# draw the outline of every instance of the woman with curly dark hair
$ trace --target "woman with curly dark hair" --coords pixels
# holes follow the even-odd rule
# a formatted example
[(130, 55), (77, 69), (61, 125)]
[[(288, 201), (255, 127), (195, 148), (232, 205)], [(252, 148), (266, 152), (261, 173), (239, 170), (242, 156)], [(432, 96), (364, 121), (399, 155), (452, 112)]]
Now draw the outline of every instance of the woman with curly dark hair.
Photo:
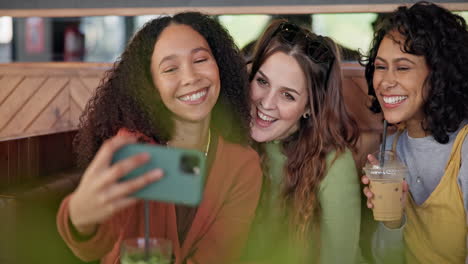
[[(251, 136), (258, 143), (262, 158), (265, 177), (264, 182), (264, 189), (252, 239), (247, 258), (259, 258), (268, 263), (355, 263), (359, 255), (360, 205), (360, 185), (352, 154), (358, 134), (356, 122), (346, 113), (342, 92), (342, 83), (339, 51), (336, 45), (330, 38), (316, 35), (307, 30), (286, 21), (280, 20), (271, 23), (257, 43), (255, 48), (250, 72), (252, 112), (252, 120)], [(265, 226), (274, 225), (275, 235), (267, 231)], [(265, 255), (260, 254), (262, 246), (265, 250)]]
[(117, 182), (123, 175), (148, 161), (148, 154), (136, 155), (111, 166), (110, 161), (114, 152), (123, 145), (136, 141), (204, 151), (207, 158), (208, 169), (202, 203), (195, 208), (165, 203), (149, 202), (149, 214), (152, 219), (150, 229), (150, 236), (169, 239), (172, 243), (176, 263), (230, 263), (235, 261), (246, 238), (259, 196), (261, 183), (261, 171), (258, 155), (246, 145), (249, 141), (248, 131), (250, 119), (247, 94), (248, 77), (243, 61), (232, 39), (221, 25), (206, 15), (191, 12), (157, 18), (149, 22), (136, 34), (86, 107), (75, 143), (82, 165), (88, 166), (76, 191), (63, 201), (57, 217), (59, 233), (77, 256), (87, 261), (101, 259), (101, 263), (116, 263), (119, 258), (119, 248), (124, 239), (143, 236), (144, 203), (129, 197), (131, 193), (163, 177), (162, 171), (157, 169), (130, 181)]
[[(377, 112), (382, 111), (387, 121), (400, 127), (398, 133), (388, 138), (386, 145), (393, 148), (408, 168), (409, 172), (403, 186), (405, 191), (402, 198), (407, 216), (396, 222), (386, 222), (377, 229), (373, 246), (375, 254), (382, 261), (389, 259), (391, 263), (403, 263), (391, 257), (398, 255), (410, 263), (464, 263), (467, 256), (467, 230), (466, 213), (468, 209), (468, 141), (464, 139), (468, 131), (468, 34), (467, 25), (463, 18), (439, 6), (426, 2), (420, 2), (410, 7), (401, 6), (389, 16), (380, 26), (374, 37), (367, 61), (365, 72), (370, 94), (373, 98), (372, 111)], [(367, 187), (363, 190), (368, 198), (368, 207), (373, 208), (372, 199), (373, 195)], [(363, 183), (369, 184), (368, 177), (363, 177)]]

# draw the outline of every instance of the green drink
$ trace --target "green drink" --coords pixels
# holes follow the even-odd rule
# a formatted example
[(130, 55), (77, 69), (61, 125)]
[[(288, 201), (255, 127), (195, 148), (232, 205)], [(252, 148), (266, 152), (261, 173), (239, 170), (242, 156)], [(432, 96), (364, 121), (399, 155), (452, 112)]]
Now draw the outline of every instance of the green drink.
[(172, 264), (172, 245), (170, 241), (165, 239), (157, 238), (149, 238), (148, 249), (145, 249), (145, 238), (135, 238), (129, 239), (123, 241), (121, 248), (121, 264)]

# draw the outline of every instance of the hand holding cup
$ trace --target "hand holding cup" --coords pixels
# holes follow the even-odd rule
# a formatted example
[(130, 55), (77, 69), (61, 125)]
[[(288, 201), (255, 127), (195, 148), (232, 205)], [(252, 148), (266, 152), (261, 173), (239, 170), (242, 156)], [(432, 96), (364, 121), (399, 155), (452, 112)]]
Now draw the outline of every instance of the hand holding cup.
[[(407, 169), (405, 165), (399, 160), (393, 151), (385, 151), (383, 156), (378, 152), (373, 155), (368, 155), (368, 161), (363, 170), (367, 173), (361, 179), (362, 183), (366, 185), (363, 190), (367, 198), (367, 207), (373, 210), (375, 220), (384, 222), (385, 225), (390, 228), (397, 228), (401, 226), (403, 211), (407, 198), (408, 186), (405, 180)], [(381, 156), (384, 157), (384, 162), (380, 162)]]

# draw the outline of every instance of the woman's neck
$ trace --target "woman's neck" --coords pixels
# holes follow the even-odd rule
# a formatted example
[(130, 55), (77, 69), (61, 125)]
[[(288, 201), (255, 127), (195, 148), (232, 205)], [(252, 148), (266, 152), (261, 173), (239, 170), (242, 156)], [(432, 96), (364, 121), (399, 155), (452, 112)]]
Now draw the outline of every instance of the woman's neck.
[(425, 137), (429, 135), (429, 133), (423, 129), (423, 120), (411, 120), (406, 122), (406, 126), (408, 133), (409, 136), (413, 138), (420, 138)]
[(190, 149), (194, 149), (199, 150), (205, 152), (207, 149), (210, 122), (210, 118), (206, 118), (206, 119), (200, 122), (190, 122), (179, 120), (174, 120), (174, 128), (175, 133), (171, 140), (168, 142), (168, 146)]

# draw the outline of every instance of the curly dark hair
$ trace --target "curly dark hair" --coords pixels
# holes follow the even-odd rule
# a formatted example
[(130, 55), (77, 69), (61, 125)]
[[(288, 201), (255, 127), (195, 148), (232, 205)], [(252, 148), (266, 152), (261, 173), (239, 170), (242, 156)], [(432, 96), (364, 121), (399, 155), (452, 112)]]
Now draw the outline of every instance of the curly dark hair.
[[(277, 33), (287, 21), (283, 20), (278, 20), (271, 23), (257, 42), (254, 52), (249, 80), (254, 81), (255, 76), (262, 65), (268, 58), (277, 52), (282, 52), (291, 56), (296, 60), (305, 74), (309, 96), (308, 103), (311, 113), (308, 118), (301, 117), (298, 131), (282, 141), (283, 152), (287, 158), (284, 173), (282, 196), (284, 205), (287, 210), (299, 238), (306, 236), (314, 229), (320, 212), (320, 208), (317, 194), (320, 183), (327, 174), (327, 164), (326, 159), (328, 154), (335, 151), (335, 159), (347, 149), (355, 150), (355, 145), (358, 138), (358, 128), (356, 122), (346, 111), (342, 91), (342, 82), (339, 50), (335, 42), (330, 38), (316, 35), (305, 29), (299, 29), (298, 34), (292, 41), (286, 41)], [(331, 63), (320, 62), (311, 58), (309, 45), (312, 40), (322, 43), (316, 49), (320, 53), (319, 58), (324, 56), (324, 49), (332, 56)], [(261, 146), (257, 146), (262, 157), (262, 164), (266, 159)], [(265, 186), (269, 186), (269, 182), (265, 180)], [(269, 168), (264, 168), (266, 172)]]
[(250, 140), (249, 134), (250, 112), (248, 101), (248, 77), (245, 64), (232, 38), (220, 24), (208, 16), (197, 12), (187, 12), (169, 16), (161, 17), (148, 22), (137, 32), (119, 59), (114, 63), (113, 68), (108, 71), (91, 99), (88, 103), (80, 119), (79, 131), (74, 141), (74, 146), (77, 153), (79, 165), (86, 166), (92, 159), (104, 140), (116, 135), (120, 128), (125, 128), (131, 131), (137, 131), (161, 144), (165, 144), (170, 139), (173, 132), (173, 124), (172, 115), (162, 101), (153, 81), (150, 69), (151, 59), (155, 44), (162, 31), (171, 24), (177, 24), (188, 25), (205, 38), (210, 47), (219, 69), (221, 88), (219, 98), (212, 111), (211, 128), (215, 132), (227, 140), (234, 143), (247, 144)]
[(425, 89), (427, 89), (427, 98), (424, 98), (423, 110), (426, 118), (423, 123), (423, 129), (431, 134), (437, 142), (444, 144), (448, 142), (449, 138), (448, 133), (456, 131), (463, 120), (468, 118), (468, 37), (467, 24), (463, 18), (437, 5), (423, 1), (415, 4), (409, 8), (405, 6), (401, 6), (387, 17), (377, 28), (367, 57), (363, 58), (361, 62), (365, 67), (365, 75), (369, 89), (368, 93), (373, 97), (372, 104), (370, 108), (373, 112), (377, 113), (382, 111), (377, 99), (373, 85), (374, 63), (382, 39), (393, 31), (399, 32), (405, 40), (401, 45), (404, 52), (424, 57), (429, 69), (429, 73), (425, 82)]

